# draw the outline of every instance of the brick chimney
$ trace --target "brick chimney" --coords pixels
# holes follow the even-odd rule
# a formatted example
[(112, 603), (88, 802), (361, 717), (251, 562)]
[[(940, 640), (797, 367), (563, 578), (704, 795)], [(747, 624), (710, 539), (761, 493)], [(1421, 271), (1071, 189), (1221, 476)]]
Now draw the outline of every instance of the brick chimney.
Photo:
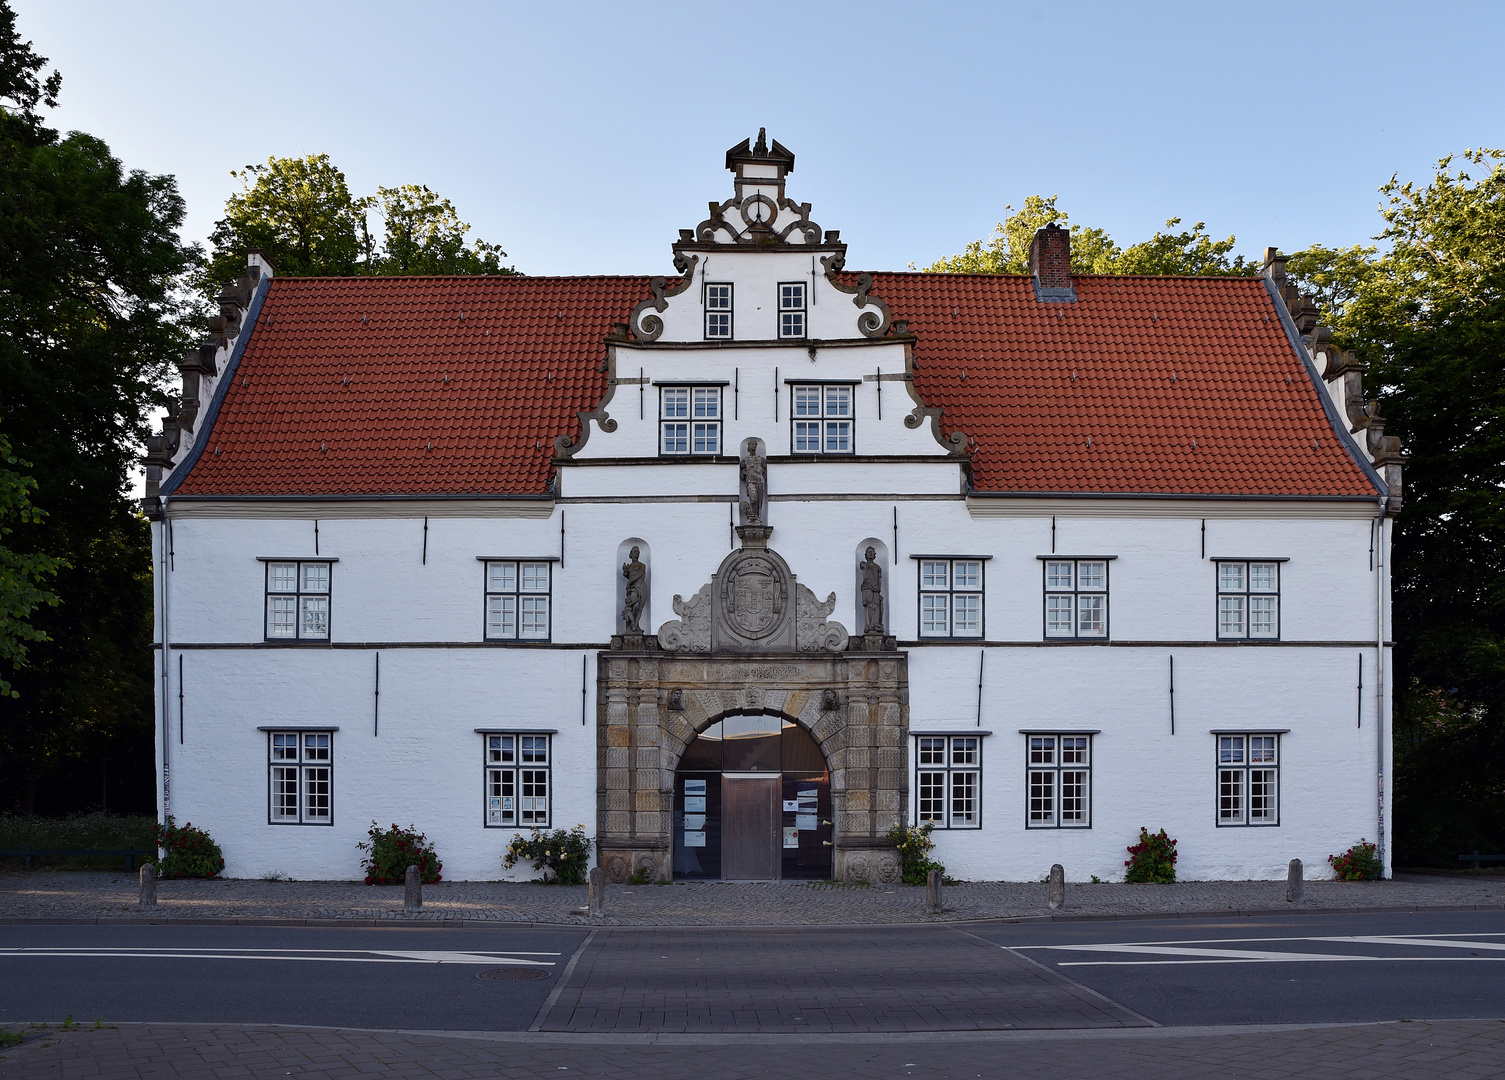
[(1070, 233), (1053, 222), (1037, 231), (1031, 244), (1029, 259), (1029, 268), (1034, 280), (1037, 298), (1043, 301), (1075, 301), (1075, 296), (1071, 275)]

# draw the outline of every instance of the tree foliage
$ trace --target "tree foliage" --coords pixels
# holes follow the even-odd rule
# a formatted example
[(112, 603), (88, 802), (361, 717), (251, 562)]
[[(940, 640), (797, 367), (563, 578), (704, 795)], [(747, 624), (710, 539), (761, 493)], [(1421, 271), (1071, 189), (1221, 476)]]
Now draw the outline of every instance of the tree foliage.
[(128, 472), (139, 455), (150, 409), (165, 402), (164, 378), (188, 344), (187, 321), (196, 312), (181, 288), (197, 254), (177, 237), (185, 211), (173, 178), (126, 170), (99, 138), (76, 132), (63, 137), (42, 125), (35, 109), (55, 100), (59, 79), (37, 77), (45, 62), (19, 41), (9, 3), (0, 2), (0, 238), (0, 421), (16, 456), (31, 463), (27, 499), (44, 516), (5, 538), (10, 549), (21, 556), (62, 560), (50, 587), (59, 603), (33, 608), (29, 623), (40, 635), (27, 641), (27, 664), (10, 675), (19, 699), (0, 699), (0, 789), (28, 806), (33, 786), (71, 759), (100, 754), (123, 739), (150, 752), (152, 703), (149, 533), (128, 496)]
[(1369, 360), (1388, 434), (1400, 435), (1406, 445), (1406, 508), (1395, 524), (1393, 561), (1396, 685), (1395, 707), (1397, 859), (1453, 863), (1462, 851), (1505, 846), (1505, 359), (1505, 151), (1467, 150), (1461, 169), (1445, 156), (1426, 185), (1393, 177), (1380, 190), (1386, 196), (1380, 240), (1389, 250), (1309, 248), (1292, 257), (1288, 269), (1301, 284), (1314, 290), (1338, 340)]
[(259, 249), (269, 257), (280, 275), (337, 276), (429, 274), (516, 274), (500, 262), (507, 255), (499, 246), (478, 240), (466, 245), (469, 228), (449, 200), (418, 184), (378, 188), (375, 196), (352, 196), (344, 173), (324, 153), (297, 158), (270, 157), (267, 162), (231, 172), (243, 188), (231, 197), (211, 236), (213, 250), (202, 287), (211, 292), (243, 273), (248, 252)]
[[(30, 615), (43, 604), (55, 606), (59, 598), (44, 587), (61, 566), (61, 561), (43, 553), (13, 551), (5, 542), (14, 530), (14, 524), (33, 525), (41, 522), (46, 513), (31, 504), (31, 494), (36, 488), (36, 481), (23, 471), (29, 465), (11, 453), (9, 441), (0, 435), (0, 663), (11, 669), (23, 666), (27, 658), (27, 642), (48, 642), (47, 634), (30, 623)], [(0, 673), (0, 697), (19, 697), (10, 684)]]
[(930, 273), (1028, 274), (1029, 249), (1037, 230), (1053, 222), (1069, 228), (1072, 247), (1072, 273), (1095, 274), (1250, 276), (1258, 273), (1261, 266), (1231, 254), (1236, 242), (1233, 236), (1218, 241), (1207, 234), (1205, 223), (1198, 222), (1189, 230), (1174, 231), (1182, 219), (1172, 218), (1149, 239), (1121, 249), (1105, 230), (1070, 224), (1068, 214), (1057, 207), (1058, 196), (1029, 195), (1020, 210), (1005, 206), (1011, 213), (997, 226), (991, 239), (971, 241), (961, 253), (941, 259), (923, 269)]

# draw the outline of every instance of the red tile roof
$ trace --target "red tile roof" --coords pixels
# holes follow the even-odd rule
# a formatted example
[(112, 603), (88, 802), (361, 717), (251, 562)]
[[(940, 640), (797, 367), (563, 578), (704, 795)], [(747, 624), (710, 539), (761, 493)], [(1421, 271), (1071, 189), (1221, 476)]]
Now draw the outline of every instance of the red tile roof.
[(1105, 276), (1075, 276), (1076, 303), (1039, 303), (1029, 276), (877, 274), (872, 289), (917, 336), (915, 386), (927, 404), (944, 408), (942, 428), (971, 436), (975, 486), (980, 490), (1014, 492), (1087, 492), (1246, 495), (1377, 495), (1376, 488), (1343, 445), (1325, 415), (1319, 392), (1281, 326), (1273, 300), (1260, 279)]
[[(981, 491), (1276, 495), (1374, 495), (1376, 490), (1340, 442), (1260, 280), (1224, 278), (1078, 277), (1076, 304), (1038, 303), (1028, 277), (879, 273), (872, 289), (917, 336), (915, 385), (928, 404), (944, 407), (942, 428), (970, 435), (975, 483)], [(647, 277), (275, 279), (202, 454), (177, 489), (176, 495), (543, 494), (549, 489), (555, 435), (578, 436), (577, 412), (594, 407), (606, 389), (604, 336), (649, 294)]]
[(578, 411), (592, 409), (606, 391), (604, 336), (649, 294), (647, 277), (414, 277), (406, 278), (273, 278), (260, 315), (201, 456), (175, 495), (276, 494), (542, 494), (549, 487), (555, 435), (579, 436)]

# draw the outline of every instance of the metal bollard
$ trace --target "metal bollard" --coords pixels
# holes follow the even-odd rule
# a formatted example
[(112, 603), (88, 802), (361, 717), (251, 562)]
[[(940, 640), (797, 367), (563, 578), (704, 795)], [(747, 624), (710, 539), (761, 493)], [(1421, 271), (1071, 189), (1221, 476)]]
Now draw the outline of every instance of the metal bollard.
[(155, 864), (145, 862), (139, 871), (140, 881), (139, 908), (144, 911), (156, 909), (157, 903), (157, 868)]
[(604, 891), (605, 881), (604, 870), (598, 866), (591, 869), (588, 874), (588, 898), (587, 915), (592, 918), (601, 918), (604, 914)]
[(1049, 872), (1048, 897), (1048, 907), (1052, 910), (1060, 910), (1066, 906), (1066, 890), (1063, 865), (1059, 864), (1053, 864)]
[(941, 870), (933, 870), (928, 873), (926, 883), (926, 915), (935, 915), (943, 911), (942, 889), (943, 878)]
[(1303, 900), (1304, 889), (1303, 866), (1301, 859), (1291, 859), (1289, 865), (1288, 870), (1286, 902), (1299, 902)]
[(408, 912), (419, 911), (422, 907), (422, 884), (420, 867), (411, 864), (407, 869), (405, 875), (405, 885), (404, 910)]

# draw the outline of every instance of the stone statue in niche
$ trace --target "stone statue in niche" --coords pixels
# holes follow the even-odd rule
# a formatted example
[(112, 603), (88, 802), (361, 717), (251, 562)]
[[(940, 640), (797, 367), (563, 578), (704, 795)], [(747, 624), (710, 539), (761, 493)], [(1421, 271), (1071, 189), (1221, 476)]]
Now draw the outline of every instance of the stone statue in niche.
[(875, 547), (868, 546), (865, 553), (865, 561), (858, 565), (861, 578), (861, 599), (865, 620), (864, 634), (883, 634), (885, 630), (884, 622), (883, 569), (876, 559)]
[(767, 487), (767, 460), (760, 452), (760, 443), (756, 438), (747, 443), (747, 450), (740, 467), (740, 477), (744, 487), (745, 495), (740, 506), (744, 525), (761, 526), (764, 522)]
[(646, 603), (646, 566), (639, 561), (640, 548), (634, 545), (629, 552), (629, 562), (622, 565), (622, 575), (626, 579), (624, 607), (621, 614), (625, 634), (640, 636), (643, 632), (639, 623)]

